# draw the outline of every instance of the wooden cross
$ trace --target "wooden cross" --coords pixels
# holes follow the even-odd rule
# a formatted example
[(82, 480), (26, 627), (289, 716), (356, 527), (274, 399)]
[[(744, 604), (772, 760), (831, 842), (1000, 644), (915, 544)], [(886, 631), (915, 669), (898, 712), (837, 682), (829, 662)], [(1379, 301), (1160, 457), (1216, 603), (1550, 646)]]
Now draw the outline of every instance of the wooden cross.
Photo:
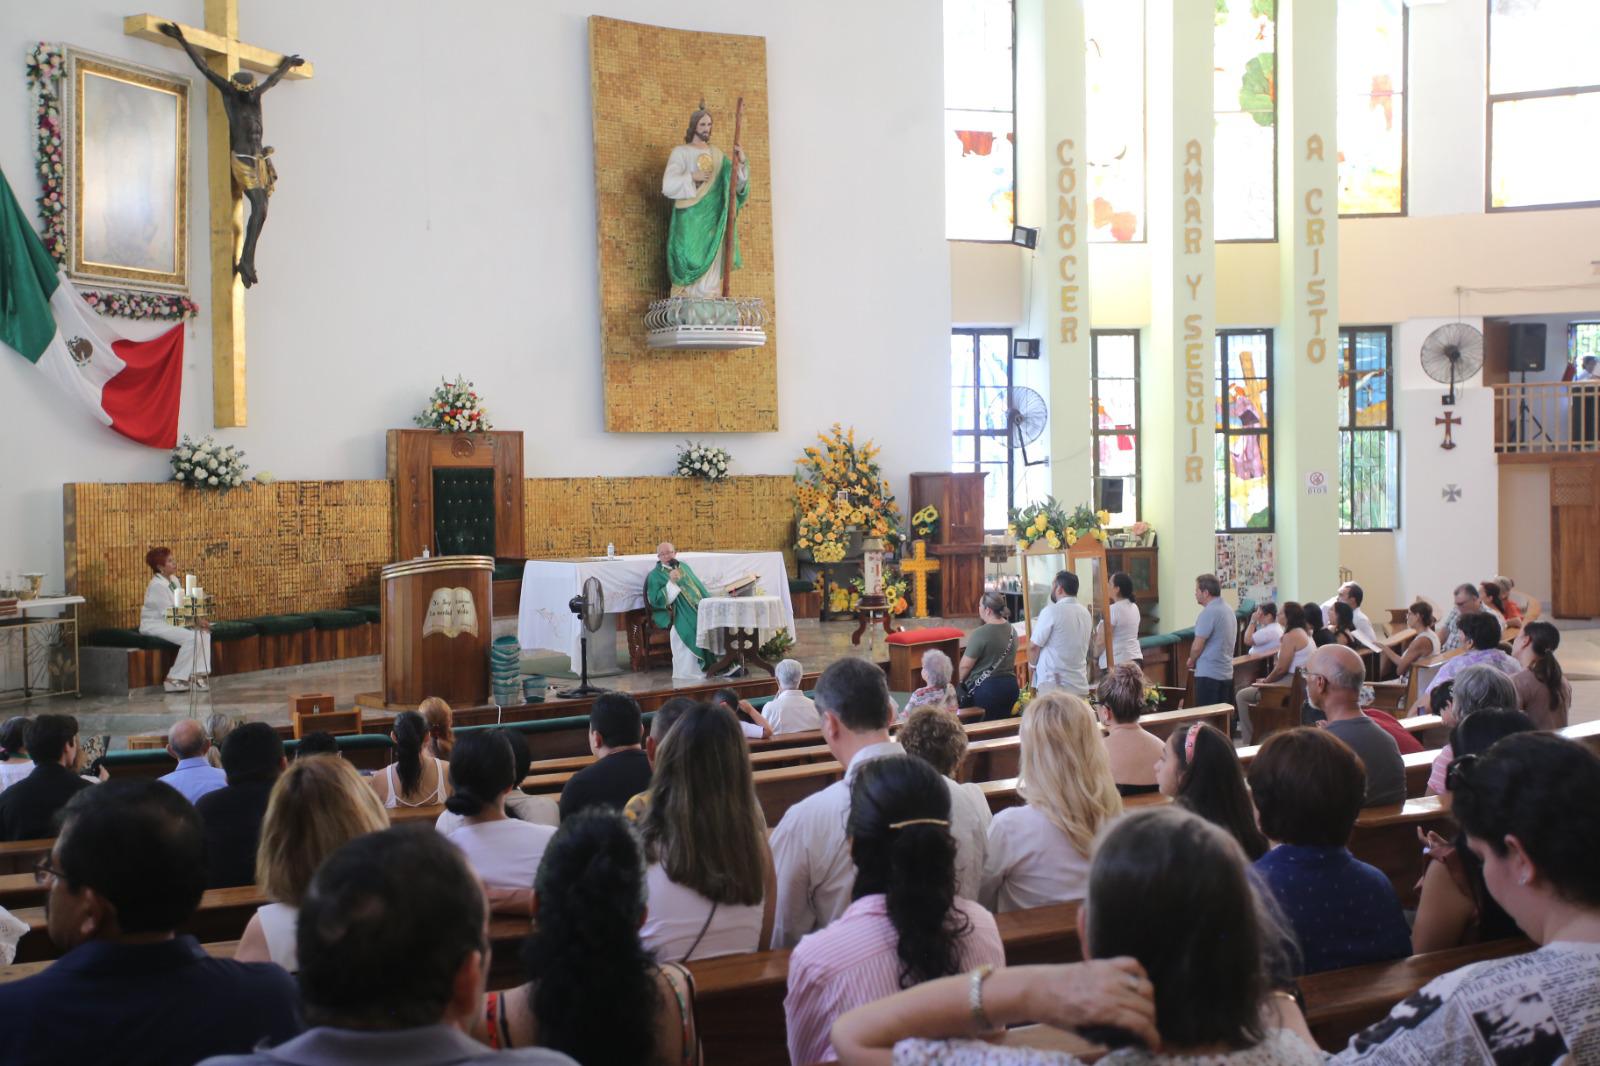
[[(234, 270), (244, 232), (244, 200), (232, 181), (229, 122), (217, 92), (207, 92), (208, 170), (209, 175), (212, 350), (214, 423), (219, 428), (247, 426), (246, 360), (244, 287)], [(210, 68), (226, 80), (242, 69), (268, 74), (275, 71), (283, 55), (241, 42), (238, 36), (238, 0), (204, 0), (204, 30), (179, 23), (188, 41), (207, 56)], [(159, 26), (174, 20), (145, 13), (125, 17), (124, 34), (170, 47), (180, 47), (177, 42), (161, 33)], [(286, 72), (289, 79), (310, 79), (315, 72), (309, 62)]]
[(928, 618), (928, 579), (931, 574), (942, 569), (939, 560), (926, 558), (926, 541), (919, 539), (912, 543), (912, 555), (900, 563), (902, 573), (911, 574), (913, 583), (912, 590), (913, 616), (917, 618)]
[(1463, 424), (1462, 420), (1457, 417), (1453, 411), (1447, 410), (1443, 417), (1435, 417), (1435, 423), (1445, 425), (1445, 435), (1440, 447), (1446, 450), (1453, 449), (1457, 446), (1452, 438), (1452, 426)]

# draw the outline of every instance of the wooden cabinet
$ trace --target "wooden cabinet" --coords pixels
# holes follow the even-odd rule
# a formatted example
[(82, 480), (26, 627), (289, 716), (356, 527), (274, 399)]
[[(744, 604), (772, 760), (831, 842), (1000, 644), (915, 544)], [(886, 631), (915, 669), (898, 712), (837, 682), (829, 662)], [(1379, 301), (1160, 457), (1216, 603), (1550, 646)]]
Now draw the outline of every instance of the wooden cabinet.
[(975, 616), (984, 581), (983, 537), (984, 533), (984, 472), (920, 472), (911, 474), (911, 501), (907, 516), (930, 504), (936, 508), (940, 517), (938, 530), (929, 542), (929, 554), (940, 561), (936, 613), (947, 618)]
[[(402, 560), (418, 558), (425, 547), (436, 555), (461, 549), (440, 541), (440, 524), (479, 522), (483, 525), (481, 544), (482, 553), (507, 560), (525, 557), (523, 453), (522, 432), (497, 430), (488, 434), (455, 434), (419, 429), (387, 431), (387, 475), (392, 485), (394, 559)], [(440, 481), (452, 472), (482, 471), (485, 479), (481, 492), (469, 491), (473, 486), (453, 489), (451, 506), (474, 513), (455, 515), (441, 512)]]
[(1109, 547), (1106, 550), (1108, 573), (1127, 572), (1132, 580), (1134, 588), (1134, 599), (1142, 614), (1141, 627), (1142, 635), (1154, 632), (1153, 609), (1158, 601), (1158, 585), (1159, 581), (1157, 546), (1122, 548)]

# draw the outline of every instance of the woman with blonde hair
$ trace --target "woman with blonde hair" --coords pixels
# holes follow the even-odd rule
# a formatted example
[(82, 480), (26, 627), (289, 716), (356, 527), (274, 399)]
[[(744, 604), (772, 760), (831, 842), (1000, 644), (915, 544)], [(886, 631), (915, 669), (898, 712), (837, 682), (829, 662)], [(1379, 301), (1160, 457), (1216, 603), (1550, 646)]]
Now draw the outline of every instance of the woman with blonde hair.
[(423, 716), (427, 729), (426, 750), (437, 759), (448, 762), (455, 743), (452, 727), (453, 711), (447, 701), (439, 697), (429, 697), (420, 702), (417, 712)]
[(1059, 690), (1037, 696), (1024, 711), (1020, 732), (1020, 769), (1018, 794), (1027, 804), (999, 812), (989, 828), (981, 901), (998, 913), (1081, 899), (1086, 891), (1091, 843), (1101, 828), (1124, 810), (1098, 725), (1086, 701)]
[(247, 924), (234, 957), (239, 961), (272, 961), (291, 972), (297, 972), (296, 932), (299, 905), (318, 866), (327, 856), (353, 838), (388, 828), (388, 814), (354, 767), (340, 757), (297, 758), (280, 776), (271, 792), (262, 823), (255, 864), (258, 890), (275, 901), (259, 908)]

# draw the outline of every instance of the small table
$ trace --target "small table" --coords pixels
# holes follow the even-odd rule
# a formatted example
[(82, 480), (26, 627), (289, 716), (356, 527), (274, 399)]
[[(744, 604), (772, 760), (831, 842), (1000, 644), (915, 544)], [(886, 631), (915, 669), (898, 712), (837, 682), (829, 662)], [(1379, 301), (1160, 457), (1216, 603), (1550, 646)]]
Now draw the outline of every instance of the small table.
[(696, 638), (699, 646), (722, 656), (707, 672), (714, 676), (736, 663), (742, 667), (755, 663), (770, 674), (775, 672), (775, 666), (760, 655), (760, 647), (786, 626), (783, 600), (777, 596), (704, 597), (699, 603)]
[[(58, 688), (47, 690), (46, 695), (72, 695), (81, 699), (77, 607), (85, 602), (85, 597), (72, 595), (21, 600), (16, 605), (16, 615), (0, 619), (0, 637), (8, 641), (13, 633), (20, 637), (22, 653), (22, 677), (21, 694), (0, 698), (0, 703), (22, 702), (34, 696), (32, 678), (36, 668), (42, 668), (48, 682), (52, 649), (60, 647), (65, 657), (57, 661), (56, 675), (61, 679)], [(63, 612), (55, 618), (28, 618), (29, 610), (57, 609)], [(71, 688), (67, 687), (67, 677), (70, 670)], [(30, 633), (36, 632), (35, 638), (30, 641)]]

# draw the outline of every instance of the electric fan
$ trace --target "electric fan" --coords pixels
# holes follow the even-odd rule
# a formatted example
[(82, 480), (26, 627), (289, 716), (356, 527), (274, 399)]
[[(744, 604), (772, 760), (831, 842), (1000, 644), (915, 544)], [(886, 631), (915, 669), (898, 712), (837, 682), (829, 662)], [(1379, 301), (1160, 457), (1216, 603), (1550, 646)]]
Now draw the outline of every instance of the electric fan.
[(1448, 406), (1457, 404), (1455, 388), (1457, 382), (1469, 378), (1481, 369), (1483, 360), (1483, 336), (1478, 329), (1456, 321), (1433, 330), (1424, 341), (1421, 350), (1421, 361), (1425, 372), (1434, 380), (1447, 383), (1449, 391), (1441, 402)]
[(1026, 466), (1047, 464), (1047, 459), (1029, 460), (1025, 447), (1039, 439), (1047, 424), (1048, 410), (1045, 400), (1036, 390), (1021, 386), (1013, 386), (1008, 389), (1008, 396), (997, 399), (987, 420), (988, 424), (1003, 423), (1006, 427), (1008, 444), (1019, 451)]
[(580, 638), (581, 672), (579, 685), (568, 694), (581, 696), (603, 693), (609, 690), (589, 684), (587, 673), (587, 650), (588, 634), (599, 630), (604, 621), (604, 601), (602, 585), (596, 577), (588, 577), (585, 582), (581, 594), (570, 599), (568, 607), (577, 617), (583, 628)]

